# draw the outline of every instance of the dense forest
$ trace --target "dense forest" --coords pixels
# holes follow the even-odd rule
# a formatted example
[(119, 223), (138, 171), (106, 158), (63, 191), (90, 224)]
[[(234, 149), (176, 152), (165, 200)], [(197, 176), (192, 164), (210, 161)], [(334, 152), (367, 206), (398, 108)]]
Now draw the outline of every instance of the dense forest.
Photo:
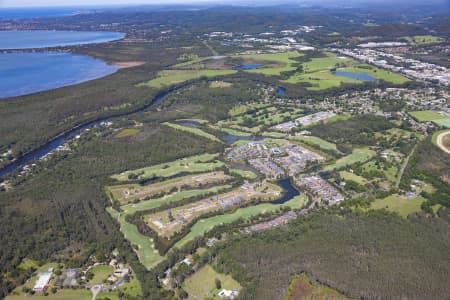
[(381, 211), (366, 213), (336, 210), (320, 211), (296, 220), (289, 227), (268, 231), (251, 236), (237, 237), (231, 240), (220, 250), (217, 265), (221, 271), (232, 274), (245, 288), (239, 299), (277, 299), (286, 293), (291, 276), (305, 272), (314, 280), (338, 290), (349, 296), (367, 299), (445, 299), (448, 295), (448, 275), (450, 271), (450, 258), (447, 253), (450, 246), (450, 222), (449, 218), (432, 218), (419, 215), (405, 220), (396, 215)]

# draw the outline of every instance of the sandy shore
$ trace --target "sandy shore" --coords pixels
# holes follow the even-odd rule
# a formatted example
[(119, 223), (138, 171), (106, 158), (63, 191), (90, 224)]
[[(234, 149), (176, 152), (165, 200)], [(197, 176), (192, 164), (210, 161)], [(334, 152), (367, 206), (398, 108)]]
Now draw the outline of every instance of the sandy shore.
[(113, 62), (112, 65), (116, 66), (122, 69), (123, 68), (130, 68), (140, 66), (145, 64), (145, 62), (143, 61), (123, 61), (121, 62)]

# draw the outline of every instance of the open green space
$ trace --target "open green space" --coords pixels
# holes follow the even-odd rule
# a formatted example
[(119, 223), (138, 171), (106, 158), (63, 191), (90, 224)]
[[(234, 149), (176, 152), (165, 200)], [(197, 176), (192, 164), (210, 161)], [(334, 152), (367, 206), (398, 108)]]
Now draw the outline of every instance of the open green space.
[(255, 110), (262, 109), (269, 106), (270, 105), (258, 103), (252, 103), (250, 104), (243, 104), (237, 105), (231, 109), (228, 113), (230, 117), (241, 115), (250, 111)]
[(444, 41), (442, 38), (430, 35), (418, 35), (416, 36), (405, 37), (401, 38), (407, 40), (410, 44), (419, 45), (428, 45), (433, 44), (440, 43)]
[(39, 263), (36, 261), (28, 258), (24, 258), (18, 266), (19, 269), (26, 270), (31, 269), (29, 268), (38, 269), (39, 267)]
[(332, 150), (338, 152), (339, 152), (336, 147), (336, 144), (329, 142), (318, 137), (312, 136), (293, 136), (288, 138), (289, 140), (293, 140), (293, 141), (297, 140), (314, 146), (318, 146), (320, 148), (324, 150)]
[(190, 80), (197, 79), (204, 77), (210, 78), (215, 77), (229, 75), (237, 72), (233, 70), (212, 70), (204, 69), (202, 70), (165, 70), (159, 72), (156, 78), (144, 83), (140, 83), (138, 86), (157, 88), (159, 89), (182, 83)]
[(230, 169), (230, 173), (232, 174), (236, 174), (246, 179), (255, 179), (257, 176), (254, 172), (247, 170), (240, 169), (236, 168), (232, 169)]
[(93, 267), (89, 272), (93, 274), (93, 277), (89, 282), (90, 285), (100, 284), (104, 282), (108, 277), (110, 275), (114, 272), (114, 268), (108, 265), (100, 265)]
[(140, 131), (139, 129), (135, 128), (126, 128), (121, 130), (117, 133), (115, 135), (116, 138), (120, 138), (129, 137), (137, 135)]
[[(279, 76), (282, 72), (291, 71), (295, 70), (295, 67), (291, 65), (298, 62), (293, 59), (304, 55), (298, 52), (280, 52), (278, 53), (254, 54), (235, 56), (247, 60), (253, 60), (257, 62), (269, 62), (262, 68), (246, 70), (246, 72), (255, 73), (271, 76)], [(273, 64), (269, 63), (273, 61)]]
[(446, 117), (436, 112), (426, 110), (428, 111), (413, 111), (408, 113), (414, 118), (420, 122), (424, 122), (433, 121), (440, 119), (444, 119)]
[(406, 197), (402, 195), (395, 194), (382, 199), (378, 199), (374, 201), (371, 205), (370, 209), (385, 209), (389, 211), (396, 212), (400, 215), (405, 218), (412, 213), (421, 211), (421, 204), (426, 200), (421, 197), (415, 197), (411, 199), (407, 199)]
[(215, 136), (211, 134), (206, 132), (199, 128), (191, 126), (185, 126), (168, 122), (165, 122), (164, 125), (168, 126), (177, 130), (179, 130), (191, 133), (208, 139), (217, 142), (222, 143), (222, 141)]
[(343, 300), (352, 299), (333, 289), (323, 284), (312, 283), (306, 274), (303, 273), (293, 277), (289, 286), (287, 295), (283, 296), (282, 300), (314, 300), (318, 299), (337, 300)]
[(197, 237), (201, 236), (210, 230), (214, 227), (223, 224), (228, 224), (236, 221), (240, 219), (248, 219), (262, 213), (269, 212), (273, 212), (277, 210), (281, 207), (289, 207), (293, 209), (298, 209), (304, 206), (307, 202), (307, 198), (303, 195), (300, 195), (281, 205), (266, 203), (248, 207), (237, 209), (234, 213), (215, 216), (210, 218), (202, 219), (195, 223), (191, 228), (188, 234), (176, 243), (174, 247), (180, 248), (190, 241)]
[(330, 171), (335, 169), (339, 169), (355, 163), (359, 163), (367, 161), (369, 159), (375, 155), (375, 151), (371, 150), (367, 148), (356, 148), (358, 149), (354, 149), (352, 153), (344, 157), (339, 159), (333, 164), (329, 165), (324, 168), (326, 171)]
[(365, 185), (368, 181), (367, 179), (363, 177), (347, 171), (343, 171), (339, 172), (340, 177), (345, 180), (349, 180), (354, 181), (361, 185)]
[(132, 245), (137, 254), (140, 261), (147, 269), (149, 269), (157, 264), (162, 261), (163, 261), (164, 257), (160, 256), (158, 252), (154, 247), (153, 242), (150, 238), (140, 234), (136, 226), (125, 221), (126, 214), (117, 212), (117, 211), (110, 207), (108, 207), (107, 210), (110, 215), (118, 221), (120, 225), (120, 229), (124, 236)]
[(199, 189), (187, 190), (173, 193), (168, 195), (161, 198), (142, 201), (136, 204), (130, 204), (121, 206), (121, 210), (122, 210), (124, 214), (132, 214), (138, 211), (148, 210), (159, 207), (165, 204), (181, 201), (188, 198), (204, 195), (211, 194), (216, 194), (228, 189), (232, 186), (230, 185), (224, 185), (220, 186), (215, 186), (208, 189)]
[(311, 90), (321, 90), (340, 87), (343, 83), (356, 84), (363, 82), (363, 81), (343, 76), (338, 76), (334, 74), (334, 71), (340, 71), (360, 74), (361, 73), (366, 73), (371, 76), (394, 84), (401, 84), (407, 82), (408, 79), (398, 74), (369, 65), (360, 63), (350, 58), (337, 56), (337, 54), (326, 52), (324, 57), (312, 58), (310, 61), (302, 63), (303, 68), (302, 73), (297, 73), (284, 81), (293, 84), (304, 83), (308, 83), (312, 85), (306, 89)]
[(442, 127), (449, 128), (450, 128), (450, 118), (445, 118), (441, 119), (433, 120), (434, 123)]
[[(182, 286), (184, 290), (188, 293), (189, 297), (188, 299), (221, 299), (217, 294), (223, 289), (231, 290), (235, 289), (239, 290), (241, 289), (241, 285), (229, 275), (223, 274), (216, 271), (209, 265), (205, 265), (184, 281)], [(221, 281), (221, 288), (220, 290), (216, 288), (215, 281), (216, 279)]]
[(129, 181), (129, 176), (136, 175), (138, 179), (143, 179), (155, 177), (169, 177), (183, 172), (192, 173), (212, 171), (225, 165), (220, 161), (215, 161), (219, 154), (204, 154), (185, 158), (174, 161), (160, 164), (135, 170), (127, 171), (110, 177), (119, 181)]
[[(38, 300), (92, 300), (92, 294), (89, 290), (85, 289), (59, 289), (56, 294), (49, 293), (49, 295), (45, 296), (41, 293), (30, 296), (25, 294), (15, 295), (13, 294), (6, 297), (6, 300), (31, 300), (29, 299)], [(109, 297), (113, 300), (118, 299), (117, 295), (115, 298)], [(103, 295), (99, 293), (98, 298), (99, 298)]]
[(375, 161), (373, 160), (366, 163), (362, 166), (364, 172), (365, 172), (375, 171), (382, 172), (386, 178), (388, 180), (392, 182), (396, 182), (397, 178), (398, 169), (399, 168), (394, 165), (389, 167), (382, 167), (377, 166)]

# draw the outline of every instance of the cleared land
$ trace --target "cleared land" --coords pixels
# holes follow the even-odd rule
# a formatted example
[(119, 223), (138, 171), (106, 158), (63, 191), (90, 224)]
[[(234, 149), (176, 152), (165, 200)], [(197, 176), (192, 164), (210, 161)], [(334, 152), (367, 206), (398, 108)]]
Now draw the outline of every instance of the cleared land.
[(152, 184), (146, 185), (133, 184), (113, 186), (105, 187), (111, 193), (114, 199), (118, 201), (122, 204), (125, 204), (163, 193), (168, 193), (171, 191), (181, 191), (182, 188), (190, 188), (199, 187), (206, 184), (219, 183), (228, 181), (233, 178), (222, 171), (213, 172), (184, 176)]
[(134, 174), (139, 180), (156, 177), (170, 177), (183, 172), (192, 173), (205, 172), (212, 171), (224, 166), (224, 163), (215, 159), (220, 155), (218, 154), (204, 154), (185, 158), (174, 161), (151, 166), (149, 167), (124, 172), (120, 174), (111, 176), (114, 179), (121, 181), (129, 181), (129, 176), (133, 177)]
[(364, 185), (369, 182), (368, 181), (367, 179), (363, 177), (347, 171), (342, 171), (338, 174), (343, 178), (341, 179), (354, 181), (361, 185)]
[(440, 43), (444, 41), (445, 40), (439, 37), (428, 35), (418, 35), (420, 36), (404, 37), (402, 38), (406, 40), (411, 44), (418, 45), (428, 45), (433, 44)]
[(426, 200), (421, 197), (416, 197), (408, 200), (405, 196), (395, 194), (387, 197), (383, 199), (378, 199), (374, 201), (371, 205), (371, 209), (385, 209), (389, 211), (396, 212), (400, 215), (405, 218), (410, 214), (416, 212), (421, 212), (421, 204)]
[(310, 61), (302, 63), (303, 68), (302, 73), (297, 73), (284, 81), (292, 84), (307, 83), (311, 85), (307, 90), (321, 90), (340, 87), (343, 83), (354, 84), (358, 84), (364, 81), (348, 77), (342, 76), (337, 76), (333, 71), (338, 71), (358, 74), (365, 73), (377, 79), (384, 80), (391, 83), (400, 84), (407, 82), (408, 79), (398, 74), (388, 71), (369, 65), (360, 63), (350, 58), (344, 57), (339, 57), (332, 53), (327, 52), (325, 57), (312, 58)]
[(433, 120), (434, 123), (438, 125), (446, 128), (450, 128), (450, 118), (442, 118), (444, 119)]
[(319, 284), (313, 284), (309, 279), (306, 274), (302, 274), (294, 277), (289, 285), (288, 290), (288, 294), (281, 299), (284, 300), (314, 300), (318, 299), (337, 300), (346, 300), (350, 298), (327, 286)]
[(371, 150), (367, 148), (358, 148), (353, 150), (352, 154), (349, 155), (339, 159), (333, 164), (329, 165), (324, 168), (326, 171), (330, 171), (335, 169), (339, 169), (355, 163), (365, 162), (366, 161), (375, 155), (375, 151)]
[(116, 138), (120, 138), (129, 137), (137, 135), (140, 131), (139, 129), (135, 128), (126, 128), (124, 129), (123, 129), (117, 133), (115, 135)]
[(180, 230), (185, 227), (194, 220), (208, 213), (228, 210), (234, 207), (240, 206), (246, 202), (257, 199), (264, 201), (268, 201), (275, 200), (280, 197), (282, 191), (280, 187), (270, 183), (266, 182), (264, 183), (248, 184), (242, 187), (237, 188), (229, 192), (213, 196), (191, 203), (168, 210), (146, 215), (143, 217), (149, 227), (156, 231), (160, 236), (169, 237)]
[(217, 142), (222, 143), (222, 141), (215, 136), (211, 134), (206, 132), (199, 128), (191, 126), (185, 126), (168, 122), (164, 123), (163, 124), (165, 125), (175, 129), (191, 133), (208, 139)]
[(188, 299), (221, 299), (217, 294), (221, 291), (216, 288), (215, 281), (216, 279), (220, 280), (222, 289), (232, 290), (234, 289), (241, 290), (241, 285), (229, 275), (222, 274), (217, 272), (209, 265), (206, 265), (197, 271), (183, 282), (183, 289), (188, 293), (189, 297)]
[(158, 252), (154, 247), (152, 239), (141, 234), (139, 232), (136, 226), (125, 221), (126, 214), (120, 213), (110, 207), (107, 208), (108, 213), (118, 221), (120, 225), (120, 229), (126, 239), (132, 244), (133, 248), (137, 254), (140, 261), (147, 269), (149, 269), (157, 264), (162, 261), (163, 261), (164, 257), (160, 256)]
[(168, 70), (160, 71), (156, 78), (144, 83), (139, 84), (138, 86), (143, 86), (155, 88), (159, 89), (161, 88), (168, 87), (173, 85), (182, 83), (190, 80), (197, 79), (204, 77), (210, 78), (215, 77), (229, 75), (237, 72), (233, 70), (212, 70), (204, 69), (202, 70)]
[(336, 144), (329, 142), (318, 137), (312, 136), (294, 136), (287, 138), (290, 140), (297, 140), (314, 146), (318, 146), (320, 148), (324, 150), (331, 150), (335, 151), (339, 153), (340, 151), (336, 148)]
[(273, 212), (277, 210), (281, 207), (289, 207), (293, 209), (297, 209), (301, 208), (306, 204), (307, 200), (306, 196), (300, 195), (281, 205), (275, 204), (266, 203), (248, 207), (238, 209), (234, 213), (221, 215), (205, 219), (199, 221), (191, 227), (190, 232), (182, 239), (176, 243), (174, 247), (180, 248), (190, 241), (198, 237), (203, 235), (214, 227), (223, 224), (228, 224), (236, 221), (240, 219), (248, 219), (250, 218), (266, 212)]
[(425, 122), (437, 120), (446, 118), (442, 115), (438, 113), (431, 111), (414, 111), (408, 113), (414, 118), (420, 122)]
[(255, 73), (271, 76), (279, 76), (283, 72), (292, 71), (297, 68), (291, 65), (298, 62), (293, 59), (294, 58), (303, 56), (303, 54), (298, 52), (279, 52), (281, 53), (265, 54), (251, 54), (249, 55), (235, 56), (243, 59), (248, 62), (258, 62), (262, 63), (267, 62), (264, 67), (256, 69), (245, 70), (246, 72)]

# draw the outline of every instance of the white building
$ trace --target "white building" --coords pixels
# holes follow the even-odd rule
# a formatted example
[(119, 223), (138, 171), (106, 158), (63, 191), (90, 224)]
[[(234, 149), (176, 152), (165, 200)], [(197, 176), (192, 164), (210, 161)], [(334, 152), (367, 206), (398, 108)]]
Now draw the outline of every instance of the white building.
[(51, 281), (52, 275), (52, 271), (48, 271), (50, 272), (42, 272), (38, 273), (38, 278), (33, 288), (34, 291), (41, 292), (45, 291), (47, 289), (50, 279)]

